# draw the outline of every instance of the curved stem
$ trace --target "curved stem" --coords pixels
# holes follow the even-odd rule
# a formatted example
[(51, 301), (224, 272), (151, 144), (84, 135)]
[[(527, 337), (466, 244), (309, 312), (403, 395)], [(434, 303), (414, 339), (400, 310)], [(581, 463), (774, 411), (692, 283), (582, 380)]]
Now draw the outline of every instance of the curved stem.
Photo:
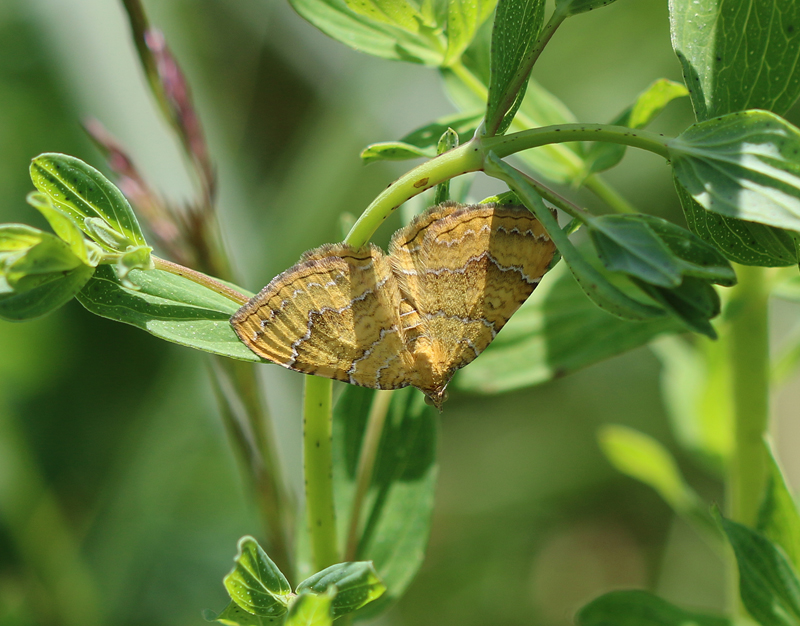
[(303, 433), (304, 456), (304, 467), (306, 502), (306, 519), (311, 542), (313, 562), (316, 572), (339, 561), (334, 499), (333, 494), (332, 455), (332, 382), (328, 379), (307, 375), (305, 382)]
[(498, 157), (502, 158), (523, 150), (553, 143), (584, 141), (603, 141), (641, 148), (656, 153), (668, 160), (668, 139), (656, 133), (640, 130), (633, 130), (627, 127), (602, 124), (562, 124), (536, 128), (498, 137), (482, 138), (481, 145), (487, 151), (492, 150)]
[(221, 295), (226, 298), (240, 305), (247, 303), (249, 298), (240, 292), (200, 272), (180, 265), (152, 255), (152, 258), (155, 268), (170, 273), (186, 278)]

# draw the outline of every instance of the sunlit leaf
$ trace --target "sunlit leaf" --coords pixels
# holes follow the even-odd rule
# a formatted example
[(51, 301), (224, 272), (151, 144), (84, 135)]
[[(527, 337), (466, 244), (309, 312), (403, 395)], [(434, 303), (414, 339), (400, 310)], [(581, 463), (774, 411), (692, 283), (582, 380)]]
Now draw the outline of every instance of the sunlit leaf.
[(491, 58), (491, 72), (486, 113), (486, 130), (488, 135), (501, 134), (508, 128), (523, 100), (527, 86), (531, 68), (530, 57), (543, 25), (545, 3), (541, 0), (499, 0), (497, 7), (492, 35)]
[(379, 577), (372, 562), (363, 562), (336, 563), (301, 582), (297, 587), (298, 595), (307, 590), (317, 594), (325, 593), (332, 586), (336, 587), (337, 593), (332, 602), (332, 609), (334, 617), (351, 613), (366, 605), (379, 597), (386, 591), (386, 587)]
[(74, 219), (64, 212), (54, 207), (50, 198), (45, 194), (38, 192), (32, 192), (26, 198), (29, 204), (41, 212), (59, 238), (69, 245), (72, 252), (86, 265), (96, 266), (99, 260), (99, 252), (93, 244), (88, 241)]
[(329, 626), (333, 623), (332, 602), (336, 594), (336, 588), (332, 586), (325, 594), (302, 593), (294, 599), (289, 608), (288, 614), (283, 626)]
[(249, 613), (263, 617), (271, 617), (286, 614), (291, 592), (291, 587), (285, 577), (252, 537), (244, 536), (238, 541), (238, 552), (234, 560), (236, 564), (230, 573), (222, 580), (232, 600)]
[(90, 237), (95, 235), (85, 224), (86, 218), (96, 218), (103, 221), (116, 232), (124, 245), (113, 247), (107, 242), (95, 240), (102, 246), (111, 251), (123, 251), (126, 245), (140, 246), (146, 243), (136, 218), (126, 198), (109, 180), (98, 171), (77, 158), (62, 154), (46, 153), (37, 157), (32, 161), (30, 169), (31, 179), (38, 190), (48, 196), (56, 208), (72, 218), (78, 226)]
[(669, 143), (668, 148), (676, 180), (704, 209), (724, 215), (796, 231), (800, 230), (800, 131), (780, 117), (764, 111), (746, 111), (695, 124)]
[(458, 60), (464, 51), (472, 41), (479, 27), (491, 13), (497, 3), (497, 0), (447, 0), (447, 14), (446, 31), (448, 43), (443, 65), (447, 66)]
[(747, 0), (732, 3), (721, 0), (672, 0), (669, 4), (673, 47), (683, 67), (684, 80), (691, 88), (691, 98), (698, 119), (702, 120), (744, 109), (764, 109), (784, 114), (800, 95), (800, 2), (763, 2)]

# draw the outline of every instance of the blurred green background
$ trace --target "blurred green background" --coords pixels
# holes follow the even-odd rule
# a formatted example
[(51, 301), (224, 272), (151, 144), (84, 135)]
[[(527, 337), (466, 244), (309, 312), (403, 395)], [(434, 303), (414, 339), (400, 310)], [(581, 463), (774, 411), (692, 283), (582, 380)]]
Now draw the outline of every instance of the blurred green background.
[[(163, 342), (135, 329), (97, 318), (73, 302), (51, 316), (25, 324), (0, 323), (0, 624), (200, 624), (202, 609), (220, 610), (228, 600), (220, 580), (230, 567), (239, 535), (259, 532), (207, 382), (203, 355)], [(438, 497), (428, 559), (403, 600), (380, 620), (385, 624), (568, 624), (576, 608), (606, 589), (644, 587), (683, 605), (721, 609), (725, 584), (721, 562), (649, 489), (615, 472), (599, 452), (595, 434), (602, 423), (625, 423), (654, 436), (674, 450), (690, 482), (708, 499), (721, 499), (722, 487), (676, 448), (659, 393), (659, 363), (648, 349), (640, 349), (550, 384), (493, 398), (453, 395), (442, 417)], [(433, 70), (359, 55), (318, 33), (280, 0), (171, 0), (144, 2), (153, 24), (162, 28), (192, 87), (221, 181), (220, 212), (227, 242), (244, 286), (255, 291), (312, 247), (341, 238), (340, 214), (358, 214), (404, 167), (394, 164), (361, 165), (357, 153), (368, 143), (396, 138), (438, 116), (454, 112)], [(103, 160), (80, 129), (81, 118), (96, 117), (126, 146), (155, 188), (174, 201), (189, 198), (191, 188), (178, 147), (158, 114), (140, 70), (120, 3), (107, 0), (3, 0), (0, 4), (0, 222), (24, 222), (46, 229), (43, 219), (25, 204), (29, 159), (46, 150), (73, 154), (102, 169)], [(546, 50), (533, 74), (586, 122), (608, 121), (657, 77), (680, 79), (680, 68), (670, 48), (666, 2), (621, 0), (608, 8), (571, 19)], [(608, 177), (629, 200), (646, 211), (681, 221), (667, 166), (654, 155), (633, 151)], [(261, 369), (286, 471), (300, 497), (300, 375), (265, 365)], [(795, 378), (775, 400), (775, 434), (790, 481), (800, 482), (798, 406), (800, 386)], [(671, 104), (654, 129), (677, 133), (692, 121), (688, 101)], [(796, 317), (796, 308), (776, 307), (775, 326), (782, 333)], [(474, 200), (501, 190), (478, 179)], [(377, 241), (385, 243), (398, 221), (379, 231)], [(788, 119), (800, 122), (797, 106)]]

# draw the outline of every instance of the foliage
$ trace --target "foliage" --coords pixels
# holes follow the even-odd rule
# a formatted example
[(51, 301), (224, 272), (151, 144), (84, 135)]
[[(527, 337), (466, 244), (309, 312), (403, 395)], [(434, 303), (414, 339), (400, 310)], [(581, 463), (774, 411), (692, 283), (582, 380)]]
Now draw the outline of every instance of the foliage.
[[(771, 390), (767, 317), (770, 296), (794, 292), (775, 276), (796, 278), (800, 236), (800, 130), (782, 117), (800, 94), (800, 5), (783, 0), (737, 9), (713, 0), (670, 2), (671, 39), (687, 84), (657, 79), (606, 125), (583, 123), (557, 98), (530, 77), (541, 54), (569, 18), (611, 4), (612, 0), (559, 0), (548, 17), (544, 0), (289, 0), (299, 15), (337, 41), (372, 56), (436, 69), (459, 110), (400, 137), (369, 145), (360, 152), (363, 163), (425, 159), (376, 196), (345, 236), (347, 244), (363, 246), (396, 208), (431, 188), (435, 203), (451, 198), (451, 182), (478, 170), (508, 187), (496, 200), (520, 202), (537, 217), (559, 250), (543, 285), (480, 359), (458, 375), (453, 385), (459, 392), (492, 395), (540, 384), (651, 342), (663, 364), (662, 381), (678, 445), (727, 488), (726, 515), (710, 508), (668, 447), (648, 435), (626, 427), (606, 425), (599, 432), (599, 447), (617, 471), (648, 485), (716, 550), (732, 549), (739, 575), (738, 597), (751, 618), (764, 626), (800, 625), (800, 514), (771, 448), (765, 446)], [(133, 38), (153, 94), (181, 145), (196, 181), (196, 197), (184, 208), (155, 195), (123, 149), (95, 125), (87, 127), (117, 174), (119, 187), (83, 160), (48, 152), (32, 159), (29, 204), (42, 215), (54, 233), (21, 224), (0, 224), (0, 318), (25, 321), (50, 313), (75, 298), (90, 313), (139, 328), (158, 338), (211, 355), (211, 375), (221, 412), (265, 525), (266, 551), (249, 535), (240, 539), (234, 568), (223, 580), (231, 603), (211, 620), (234, 625), (329, 625), (335, 618), (366, 619), (381, 615), (404, 594), (422, 566), (430, 532), (437, 475), (438, 417), (413, 389), (387, 392), (347, 387), (334, 404), (330, 380), (306, 380), (304, 435), (305, 522), (297, 546), (292, 545), (294, 506), (283, 481), (253, 364), (261, 361), (238, 340), (227, 320), (253, 295), (237, 285), (218, 230), (216, 178), (187, 82), (159, 31), (151, 27), (138, 0), (125, 0)], [(633, 208), (600, 176), (620, 163), (630, 148), (643, 149), (667, 160), (688, 227)], [(630, 624), (722, 626), (740, 621), (741, 613), (717, 616), (682, 608), (645, 591), (615, 591), (593, 600), (576, 614), (579, 626)], [(672, 138), (646, 129), (667, 106), (688, 95), (697, 120)], [(584, 187), (605, 201), (611, 212), (583, 209), (553, 186)], [(800, 338), (793, 338), (782, 363), (790, 371), (798, 360)], [(152, 254), (161, 249), (181, 265)], [(562, 227), (558, 211), (572, 219)]]

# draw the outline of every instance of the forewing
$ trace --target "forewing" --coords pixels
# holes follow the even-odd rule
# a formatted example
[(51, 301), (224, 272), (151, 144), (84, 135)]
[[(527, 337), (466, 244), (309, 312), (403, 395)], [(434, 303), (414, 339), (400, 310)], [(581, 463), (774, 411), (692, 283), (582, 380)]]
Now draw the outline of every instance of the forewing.
[(379, 249), (373, 246), (354, 248), (342, 244), (324, 246), (305, 255), (299, 263), (278, 276), (230, 319), (234, 329), (245, 344), (258, 355), (290, 369), (373, 388), (388, 389), (406, 386), (411, 358), (405, 346), (399, 321), (400, 292), (387, 259)]
[(420, 315), (420, 334), (446, 350), (446, 368), (453, 371), (469, 363), (483, 351), (512, 315), (532, 292), (552, 259), (555, 248), (541, 225), (526, 208), (493, 204), (464, 206), (446, 203), (426, 213), (396, 234), (390, 246), (390, 259), (403, 296)]

